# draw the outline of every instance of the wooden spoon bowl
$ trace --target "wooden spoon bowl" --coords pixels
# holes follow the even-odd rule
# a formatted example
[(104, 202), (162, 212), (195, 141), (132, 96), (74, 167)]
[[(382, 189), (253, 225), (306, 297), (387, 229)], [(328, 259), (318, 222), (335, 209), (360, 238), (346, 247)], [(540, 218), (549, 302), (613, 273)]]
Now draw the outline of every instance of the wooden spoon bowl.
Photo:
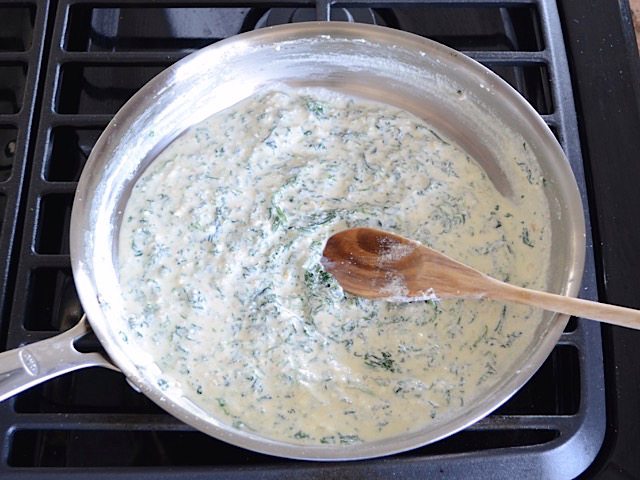
[(485, 298), (514, 302), (636, 329), (640, 329), (640, 311), (623, 307), (609, 305), (523, 288), (502, 282), (417, 242), (392, 233), (370, 228), (354, 228), (337, 233), (328, 239), (321, 262), (324, 268), (335, 277), (345, 291), (362, 297), (392, 301), (412, 301), (428, 299), (463, 298)]

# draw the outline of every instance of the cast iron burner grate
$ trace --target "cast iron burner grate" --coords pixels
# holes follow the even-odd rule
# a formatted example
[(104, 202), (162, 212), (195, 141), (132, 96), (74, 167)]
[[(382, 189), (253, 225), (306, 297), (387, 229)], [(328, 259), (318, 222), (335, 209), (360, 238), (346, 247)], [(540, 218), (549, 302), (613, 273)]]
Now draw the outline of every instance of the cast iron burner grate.
[[(70, 271), (68, 237), (71, 206), (79, 174), (99, 134), (126, 100), (157, 73), (192, 51), (237, 33), (275, 24), (316, 19), (373, 23), (414, 32), (463, 51), (501, 75), (536, 108), (560, 140), (578, 179), (584, 202), (588, 205), (570, 81), (558, 13), (553, 0), (427, 0), (330, 2), (326, 0), (279, 2), (265, 0), (217, 2), (190, 0), (187, 6), (176, 0), (69, 0), (10, 3), (0, 1), (0, 209), (5, 209), (0, 234), (0, 270), (5, 280), (0, 299), (10, 298), (1, 321), (7, 349), (48, 337), (75, 324), (82, 314)], [(586, 468), (598, 452), (604, 435), (604, 407), (602, 355), (598, 325), (572, 319), (556, 349), (533, 379), (498, 411), (464, 431), (435, 444), (388, 458), (356, 463), (324, 464), (285, 460), (245, 451), (191, 430), (130, 388), (120, 373), (97, 369), (78, 371), (36, 387), (0, 405), (0, 474), (17, 478), (36, 473), (46, 478), (84, 476), (87, 467), (101, 478), (156, 478), (162, 476), (283, 478), (303, 475), (333, 477), (448, 474), (453, 477), (512, 478), (573, 477)], [(583, 297), (594, 298), (597, 290), (589, 235)], [(81, 348), (97, 347), (89, 338)]]
[[(18, 226), (18, 209), (25, 172), (27, 147), (34, 114), (35, 96), (29, 93), (35, 91), (42, 50), (44, 11), (37, 11), (34, 5), (0, 3), (0, 284), (9, 286), (10, 253)], [(0, 288), (0, 318), (4, 319), (7, 313), (10, 288)]]

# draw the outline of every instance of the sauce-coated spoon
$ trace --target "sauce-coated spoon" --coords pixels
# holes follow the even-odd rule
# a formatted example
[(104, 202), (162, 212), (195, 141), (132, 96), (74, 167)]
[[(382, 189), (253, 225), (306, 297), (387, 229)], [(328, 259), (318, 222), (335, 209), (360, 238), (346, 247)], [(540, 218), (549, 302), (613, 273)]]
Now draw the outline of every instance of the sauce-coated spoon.
[(345, 291), (362, 297), (395, 301), (409, 301), (430, 298), (485, 298), (514, 302), (542, 308), (548, 310), (595, 320), (640, 330), (640, 311), (631, 309), (522, 288), (499, 281), (415, 241), (384, 231), (368, 228), (355, 228), (340, 232), (329, 238), (323, 252), (322, 264), (326, 271), (333, 275)]

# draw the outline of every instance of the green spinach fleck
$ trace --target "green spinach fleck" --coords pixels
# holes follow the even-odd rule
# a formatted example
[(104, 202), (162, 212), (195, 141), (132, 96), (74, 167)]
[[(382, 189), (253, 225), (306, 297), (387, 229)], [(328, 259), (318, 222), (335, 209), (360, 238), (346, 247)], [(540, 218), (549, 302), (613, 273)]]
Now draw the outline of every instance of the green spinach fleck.
[(379, 354), (367, 353), (364, 356), (364, 363), (369, 366), (375, 368), (379, 368), (393, 373), (397, 371), (394, 360), (390, 352), (383, 351)]
[(522, 233), (521, 236), (522, 242), (526, 245), (532, 248), (534, 247), (534, 244), (530, 238), (530, 236), (529, 231), (527, 227), (523, 227)]

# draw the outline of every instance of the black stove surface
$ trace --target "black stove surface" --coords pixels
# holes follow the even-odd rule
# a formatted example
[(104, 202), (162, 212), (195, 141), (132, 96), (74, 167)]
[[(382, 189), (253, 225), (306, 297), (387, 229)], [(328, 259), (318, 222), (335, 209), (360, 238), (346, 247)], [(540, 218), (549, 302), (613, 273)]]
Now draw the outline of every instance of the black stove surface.
[[(559, 3), (565, 33), (576, 100), (580, 137), (588, 178), (594, 237), (599, 296), (602, 301), (640, 309), (640, 255), (637, 250), (640, 239), (640, 190), (637, 185), (640, 171), (640, 66), (629, 6), (626, 0), (606, 1), (563, 0)], [(607, 426), (604, 443), (597, 457), (583, 476), (602, 479), (640, 478), (640, 458), (638, 447), (640, 443), (640, 385), (640, 331), (602, 326), (604, 356)]]
[[(254, 1), (103, 0), (0, 1), (0, 273), (2, 277), (0, 339), (7, 349), (48, 337), (75, 324), (82, 314), (69, 268), (68, 231), (71, 204), (79, 174), (95, 141), (120, 106), (154, 75), (188, 53), (233, 34), (276, 24), (317, 19), (366, 22), (407, 30), (465, 52), (505, 78), (536, 108), (560, 140), (580, 185), (590, 229), (583, 296), (640, 308), (636, 275), (639, 259), (632, 247), (640, 242), (637, 180), (640, 131), (637, 52), (632, 58), (627, 6), (612, 1), (552, 0), (351, 1), (330, 3), (324, 0), (287, 2)], [(122, 375), (97, 368), (75, 372), (32, 389), (0, 405), (0, 474), (10, 477), (66, 478), (91, 474), (106, 478), (346, 477), (361, 476), (384, 478), (394, 475), (421, 478), (430, 474), (461, 478), (571, 478), (586, 470), (585, 476), (640, 478), (640, 465), (635, 450), (640, 437), (637, 407), (640, 402), (640, 368), (631, 362), (640, 345), (639, 334), (574, 318), (550, 358), (528, 384), (494, 414), (446, 440), (399, 455), (372, 461), (336, 464), (290, 461), (245, 451), (198, 433), (167, 414), (128, 386)], [(81, 348), (97, 348), (96, 342), (88, 339)]]

